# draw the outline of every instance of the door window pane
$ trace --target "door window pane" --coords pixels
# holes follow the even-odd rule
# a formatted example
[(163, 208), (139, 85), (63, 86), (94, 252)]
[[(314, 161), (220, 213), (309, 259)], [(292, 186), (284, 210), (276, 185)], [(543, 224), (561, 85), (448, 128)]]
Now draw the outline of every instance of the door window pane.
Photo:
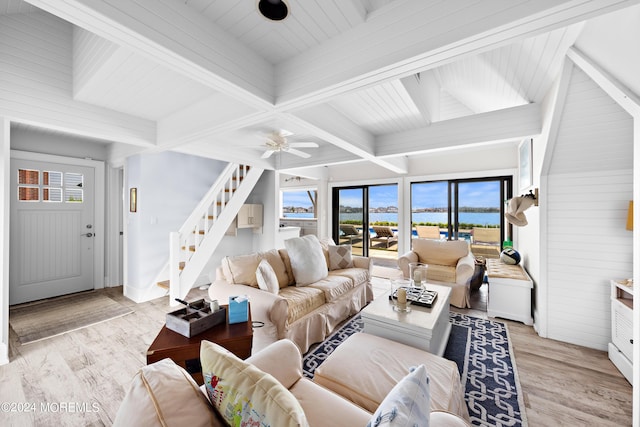
[(429, 238), (433, 239), (448, 238), (449, 216), (448, 183), (445, 181), (434, 181), (436, 182), (418, 183), (411, 183), (411, 209), (412, 237)]
[(65, 192), (64, 190), (65, 198), (65, 202), (78, 203), (83, 202), (83, 175), (75, 173), (65, 173)]
[(32, 202), (39, 201), (39, 187), (29, 187), (19, 186), (18, 189), (18, 197), (19, 201), (25, 201)]
[(63, 175), (61, 172), (51, 171), (43, 171), (43, 185), (47, 186), (62, 187), (62, 181)]
[(35, 170), (19, 169), (18, 171), (19, 175), (18, 182), (19, 184), (38, 185), (39, 183), (39, 171)]
[(339, 206), (338, 219), (339, 217), (339, 228), (338, 232), (339, 238), (339, 244), (348, 244), (352, 245), (352, 253), (355, 255), (364, 255), (364, 242), (365, 234), (363, 230), (364, 216), (364, 209), (363, 204), (364, 196), (362, 187), (354, 189), (340, 189), (338, 194)]
[(43, 188), (43, 201), (48, 202), (62, 202), (62, 189), (60, 188)]

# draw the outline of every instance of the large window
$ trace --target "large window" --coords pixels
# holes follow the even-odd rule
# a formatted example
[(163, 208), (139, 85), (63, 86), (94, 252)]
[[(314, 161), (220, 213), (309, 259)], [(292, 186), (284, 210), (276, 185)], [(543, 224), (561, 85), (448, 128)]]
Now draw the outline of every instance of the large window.
[(411, 220), (413, 237), (466, 240), (470, 242), (472, 251), (476, 256), (493, 257), (499, 256), (503, 240), (510, 235), (509, 230), (505, 228), (504, 214), (505, 200), (511, 197), (511, 177), (497, 177), (478, 179), (419, 182), (411, 184)]
[(282, 208), (281, 217), (284, 218), (309, 218), (307, 219), (317, 218), (317, 190), (313, 189), (307, 190), (282, 190)]
[(386, 185), (360, 186), (351, 187), (334, 188), (333, 199), (334, 212), (333, 237), (336, 242), (350, 244), (354, 254), (382, 258), (396, 259), (398, 248), (398, 187), (395, 183)]

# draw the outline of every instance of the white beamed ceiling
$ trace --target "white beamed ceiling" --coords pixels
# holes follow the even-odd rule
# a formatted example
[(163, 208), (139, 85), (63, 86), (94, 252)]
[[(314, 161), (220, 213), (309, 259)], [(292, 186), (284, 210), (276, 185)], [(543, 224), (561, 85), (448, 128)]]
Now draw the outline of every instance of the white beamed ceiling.
[[(112, 162), (117, 163), (127, 155), (146, 150), (174, 150), (230, 161), (240, 161), (269, 168), (287, 169), (367, 161), (399, 174), (407, 171), (406, 155), (519, 139), (542, 132), (540, 105), (558, 77), (568, 49), (575, 45), (589, 55), (606, 62), (612, 44), (637, 52), (637, 0), (470, 0), (464, 2), (428, 0), (318, 0), (288, 1), (292, 14), (283, 22), (271, 22), (257, 14), (255, 1), (219, 0), (133, 0), (119, 3), (99, 0), (0, 0), (0, 17), (6, 24), (1, 32), (9, 40), (26, 40), (18, 46), (33, 50), (38, 38), (20, 31), (21, 24), (36, 27), (48, 19), (55, 21), (46, 34), (69, 43), (57, 48), (73, 59), (63, 63), (45, 49), (17, 54), (18, 47), (0, 49), (0, 63), (7, 62), (16, 72), (0, 86), (0, 101), (7, 101), (0, 112), (16, 123), (104, 140), (105, 126), (93, 135), (79, 112), (87, 109), (94, 124), (108, 123), (112, 136)], [(264, 160), (264, 132), (279, 129), (293, 131), (292, 139), (316, 140), (321, 147), (305, 150), (313, 156), (305, 160), (287, 153)], [(42, 94), (42, 82), (18, 71), (24, 63), (52, 64), (60, 73), (73, 76), (73, 85)], [(607, 70), (634, 88), (640, 66), (633, 54), (622, 60), (618, 54), (614, 69)], [(54, 113), (41, 106), (42, 102), (59, 106)], [(631, 37), (618, 41), (627, 32)]]

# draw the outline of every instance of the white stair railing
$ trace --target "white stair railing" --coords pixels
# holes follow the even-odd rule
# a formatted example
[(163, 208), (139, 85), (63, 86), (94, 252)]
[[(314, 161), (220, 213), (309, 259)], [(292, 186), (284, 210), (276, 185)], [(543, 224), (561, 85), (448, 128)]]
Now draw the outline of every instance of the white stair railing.
[(199, 277), (242, 206), (264, 170), (243, 165), (229, 164), (223, 171), (218, 179), (189, 216), (179, 231), (170, 233), (170, 279), (169, 292), (171, 305), (177, 305), (176, 298), (184, 298)]

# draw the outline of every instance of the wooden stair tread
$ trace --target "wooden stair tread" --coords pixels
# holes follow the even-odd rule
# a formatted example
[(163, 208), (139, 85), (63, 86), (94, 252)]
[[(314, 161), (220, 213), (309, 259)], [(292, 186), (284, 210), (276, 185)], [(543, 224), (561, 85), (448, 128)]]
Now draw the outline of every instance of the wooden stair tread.
[(170, 289), (170, 281), (168, 280), (164, 280), (166, 281), (157, 282), (157, 286), (158, 286), (161, 288), (168, 290)]
[[(195, 245), (191, 245), (190, 244), (189, 249), (191, 252), (195, 252), (196, 250), (196, 249)], [(181, 250), (186, 250), (186, 247), (184, 246), (182, 246)]]

